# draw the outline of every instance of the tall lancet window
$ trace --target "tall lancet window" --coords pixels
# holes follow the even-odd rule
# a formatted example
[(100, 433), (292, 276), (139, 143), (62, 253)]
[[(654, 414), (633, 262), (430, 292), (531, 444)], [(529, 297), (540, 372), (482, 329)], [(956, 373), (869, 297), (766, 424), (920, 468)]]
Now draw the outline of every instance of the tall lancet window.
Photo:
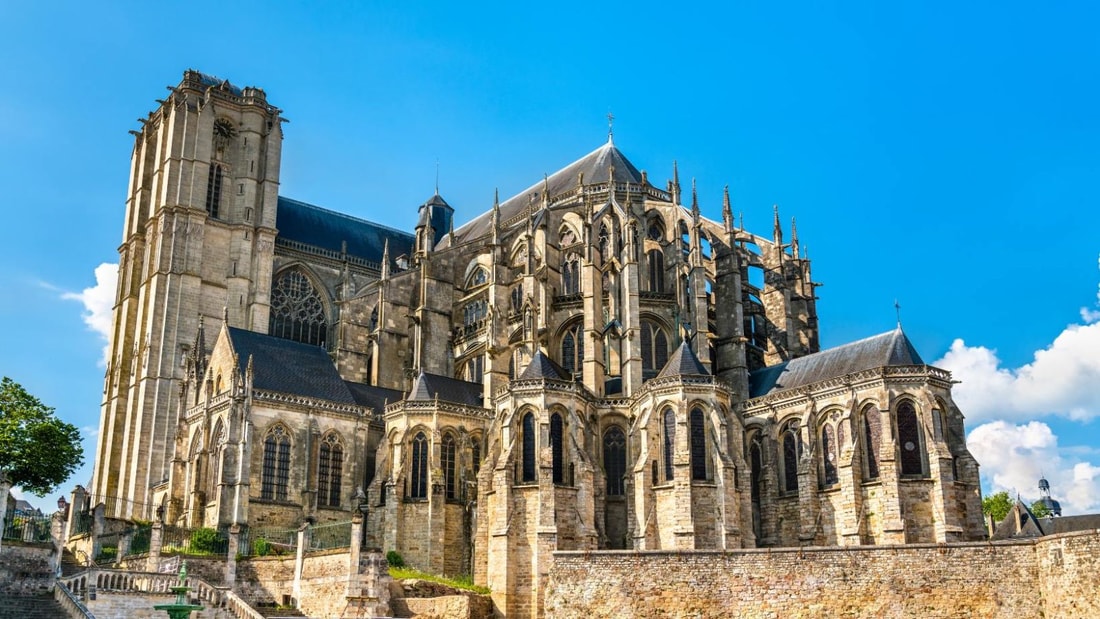
[(604, 434), (603, 449), (603, 460), (606, 477), (606, 491), (608, 496), (623, 496), (625, 493), (624, 478), (626, 474), (626, 439), (625, 434), (619, 426), (613, 425), (608, 428)]
[(563, 468), (564, 451), (563, 448), (563, 421), (561, 415), (554, 413), (550, 419), (550, 440), (552, 459), (552, 475), (553, 483), (558, 484), (564, 483)]
[(921, 437), (922, 432), (915, 408), (911, 401), (905, 400), (897, 404), (896, 419), (901, 460), (901, 475), (919, 475), (923, 474), (922, 442)]
[(567, 295), (578, 294), (580, 287), (580, 265), (579, 256), (574, 253), (570, 253), (567, 257), (562, 266), (562, 294)]
[(663, 254), (660, 250), (654, 249), (647, 252), (647, 258), (649, 291), (654, 292), (664, 292), (664, 258)]
[(668, 361), (668, 343), (667, 336), (657, 323), (649, 320), (641, 320), (641, 348), (643, 375), (643, 380), (647, 380), (656, 376)]
[(692, 480), (708, 480), (707, 469), (705, 418), (702, 409), (695, 408), (691, 411), (689, 420), (690, 426), (691, 460)]
[(562, 337), (561, 348), (561, 366), (575, 378), (579, 377), (583, 370), (584, 352), (583, 325), (578, 323), (567, 330)]
[(674, 468), (673, 464), (674, 458), (675, 442), (676, 424), (675, 415), (672, 409), (666, 409), (664, 413), (663, 420), (664, 431), (663, 436), (663, 453), (665, 480), (671, 482), (674, 477)]
[(222, 164), (212, 164), (209, 171), (206, 204), (206, 209), (210, 217), (218, 219), (221, 199), (221, 191), (224, 172)]
[(319, 293), (304, 274), (297, 270), (291, 270), (280, 276), (273, 287), (271, 293), (270, 334), (277, 337), (320, 346), (325, 346), (327, 338), (327, 323), (324, 304)]
[(535, 421), (533, 413), (527, 412), (522, 419), (522, 476), (521, 478), (522, 482), (534, 482), (536, 479), (536, 438)]
[(427, 498), (428, 472), (428, 452), (429, 446), (425, 432), (418, 432), (412, 440), (411, 483), (409, 494), (409, 498), (420, 499)]
[(877, 479), (879, 475), (879, 458), (881, 447), (881, 413), (875, 405), (869, 405), (863, 411), (864, 449), (864, 456), (865, 472), (867, 479)]
[(265, 500), (288, 501), (289, 470), (290, 458), (290, 439), (287, 431), (284, 426), (277, 424), (270, 429), (265, 437), (263, 445), (263, 467), (261, 481), (261, 498)]
[(319, 449), (318, 472), (318, 505), (326, 507), (339, 507), (341, 502), (342, 471), (343, 449), (338, 436), (335, 432), (330, 432), (323, 438)]

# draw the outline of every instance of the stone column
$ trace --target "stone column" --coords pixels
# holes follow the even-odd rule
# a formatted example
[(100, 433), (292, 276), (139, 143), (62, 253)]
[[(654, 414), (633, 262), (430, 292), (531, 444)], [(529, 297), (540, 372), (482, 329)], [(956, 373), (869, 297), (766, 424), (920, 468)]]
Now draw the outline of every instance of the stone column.
[(228, 587), (233, 588), (235, 584), (237, 567), (237, 557), (240, 553), (240, 549), (242, 530), (239, 524), (235, 523), (230, 526), (229, 530), (227, 554), (227, 561), (225, 569), (225, 582)]
[(346, 607), (341, 615), (341, 619), (363, 619), (393, 616), (390, 606), (390, 584), (392, 580), (389, 574), (386, 559), (380, 551), (368, 551), (360, 554), (349, 589)]
[(305, 523), (299, 529), (297, 533), (297, 545), (292, 592), (295, 608), (300, 608), (301, 592), (301, 583), (304, 567), (304, 556), (310, 542), (310, 527), (309, 523)]
[[(12, 485), (10, 480), (5, 472), (0, 471), (0, 533), (6, 526), (6, 515), (9, 493)], [(3, 535), (0, 535), (1, 540)]]
[(147, 564), (146, 571), (153, 572), (157, 572), (159, 569), (160, 560), (163, 543), (163, 524), (155, 521), (151, 528), (149, 550), (147, 558)]

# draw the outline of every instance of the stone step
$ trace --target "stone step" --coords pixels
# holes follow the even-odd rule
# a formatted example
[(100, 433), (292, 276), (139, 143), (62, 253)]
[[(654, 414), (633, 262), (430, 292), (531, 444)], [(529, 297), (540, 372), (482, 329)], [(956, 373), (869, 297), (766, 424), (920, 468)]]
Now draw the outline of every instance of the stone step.
[(0, 619), (56, 619), (68, 617), (63, 607), (55, 601), (52, 594), (45, 595), (21, 596), (8, 596), (0, 597)]

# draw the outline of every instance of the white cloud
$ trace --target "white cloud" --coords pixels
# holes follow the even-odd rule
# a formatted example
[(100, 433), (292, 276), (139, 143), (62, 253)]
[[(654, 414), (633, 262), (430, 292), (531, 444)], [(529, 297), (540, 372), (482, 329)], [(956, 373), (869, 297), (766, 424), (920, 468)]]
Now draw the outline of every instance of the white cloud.
[(1100, 512), (1100, 466), (1066, 457), (1071, 450), (1059, 448), (1057, 437), (1048, 425), (1037, 420), (1017, 425), (1000, 419), (979, 426), (968, 435), (968, 448), (982, 466), (982, 476), (989, 482), (984, 493), (989, 494), (1003, 490), (1007, 491), (1015, 498), (1016, 494), (1029, 503), (1039, 498), (1038, 481), (1043, 476), (1051, 483), (1051, 496), (1062, 504), (1064, 515)]
[(102, 263), (94, 270), (96, 284), (78, 293), (66, 292), (62, 294), (62, 298), (82, 302), (85, 311), (83, 317), (86, 324), (104, 339), (103, 357), (102, 364), (105, 365), (109, 352), (109, 344), (112, 326), (112, 313), (116, 292), (118, 265), (111, 263)]
[[(1080, 312), (1086, 324), (1072, 324), (1065, 328), (1047, 348), (1035, 352), (1032, 362), (1017, 368), (1002, 367), (995, 350), (980, 346), (969, 346), (961, 339), (955, 339), (947, 353), (933, 364), (951, 371), (960, 384), (953, 390), (953, 397), (971, 420), (1012, 419), (1019, 420), (1057, 414), (1080, 422), (1100, 416), (1100, 331), (1100, 309), (1083, 308)], [(1100, 292), (1096, 307), (1100, 308)]]

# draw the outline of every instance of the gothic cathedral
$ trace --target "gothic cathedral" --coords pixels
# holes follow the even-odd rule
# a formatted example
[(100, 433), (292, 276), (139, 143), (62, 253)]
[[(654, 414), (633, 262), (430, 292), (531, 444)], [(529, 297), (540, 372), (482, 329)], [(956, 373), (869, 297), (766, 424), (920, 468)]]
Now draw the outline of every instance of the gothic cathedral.
[(792, 223), (787, 241), (777, 212), (769, 235), (754, 234), (736, 223), (726, 194), (719, 222), (703, 217), (693, 185), (685, 200), (675, 166), (670, 180), (659, 188), (609, 141), (461, 226), (438, 192), (422, 205), (412, 235), (279, 195), (283, 119), (263, 91), (189, 71), (135, 134), (92, 494), (148, 519), (160, 508), (169, 524), (252, 528), (343, 521), (366, 503), (368, 540), (426, 571), (471, 575), (509, 616), (530, 616), (539, 606), (554, 550), (732, 548), (949, 542), (984, 538), (977, 463), (966, 447), (963, 416), (952, 400), (950, 373), (926, 364), (900, 328), (821, 351), (812, 273)]

